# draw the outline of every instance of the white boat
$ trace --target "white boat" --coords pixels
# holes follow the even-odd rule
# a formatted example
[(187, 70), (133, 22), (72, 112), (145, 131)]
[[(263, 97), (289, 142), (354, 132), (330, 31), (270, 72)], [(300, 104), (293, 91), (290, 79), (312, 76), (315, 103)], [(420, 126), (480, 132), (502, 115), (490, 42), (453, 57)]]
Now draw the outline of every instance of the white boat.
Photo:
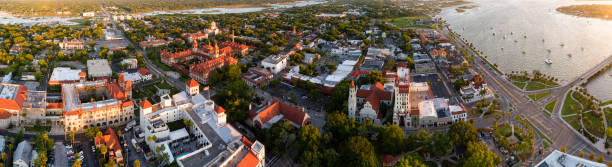
[(547, 64), (552, 64), (552, 60), (550, 59), (546, 59), (544, 62)]

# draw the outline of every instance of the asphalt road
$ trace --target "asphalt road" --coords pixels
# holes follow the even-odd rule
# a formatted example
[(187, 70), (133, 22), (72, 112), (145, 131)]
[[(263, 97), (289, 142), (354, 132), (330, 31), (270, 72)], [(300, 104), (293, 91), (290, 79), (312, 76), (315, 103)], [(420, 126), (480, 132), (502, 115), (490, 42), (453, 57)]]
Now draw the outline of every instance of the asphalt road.
[[(540, 91), (528, 92), (524, 92), (520, 90), (499, 75), (491, 68), (478, 56), (474, 56), (475, 62), (473, 66), (475, 70), (484, 76), (488, 86), (492, 88), (505, 101), (512, 104), (516, 107), (516, 111), (521, 114), (523, 118), (527, 118), (533, 125), (537, 129), (550, 138), (553, 142), (552, 147), (558, 149), (566, 146), (567, 152), (575, 155), (581, 151), (588, 153), (593, 152), (599, 155), (606, 154), (601, 152), (584, 137), (582, 135), (575, 132), (559, 118), (561, 108), (560, 105), (564, 99), (564, 94), (570, 90), (571, 86), (581, 82), (585, 76), (590, 76), (594, 73), (591, 71), (598, 71), (601, 66), (600, 64), (579, 77), (577, 79), (566, 84), (546, 91), (553, 91), (552, 95), (548, 98), (541, 99), (540, 101), (533, 103), (528, 100), (524, 95), (538, 93)], [(556, 98), (558, 102), (551, 118), (540, 110), (550, 101)], [(462, 40), (456, 41), (465, 48), (469, 48)], [(471, 49), (467, 49), (471, 54), (476, 55)], [(606, 156), (606, 160), (611, 160), (612, 156)], [(612, 61), (612, 57), (608, 59), (604, 62)], [(460, 37), (455, 37), (455, 39), (460, 39)], [(443, 33), (448, 34), (446, 30)]]

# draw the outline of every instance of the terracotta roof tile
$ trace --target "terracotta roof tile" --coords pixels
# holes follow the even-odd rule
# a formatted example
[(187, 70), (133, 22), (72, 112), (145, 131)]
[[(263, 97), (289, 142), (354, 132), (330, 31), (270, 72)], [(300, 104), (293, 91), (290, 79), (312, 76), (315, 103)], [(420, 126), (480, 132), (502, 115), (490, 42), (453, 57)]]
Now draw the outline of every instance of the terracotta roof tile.
[(239, 163), (237, 166), (238, 167), (256, 167), (258, 164), (259, 166), (260, 160), (251, 152), (249, 152)]
[(146, 100), (141, 101), (139, 105), (140, 105), (140, 107), (144, 109), (151, 108), (152, 106), (152, 105), (149, 101), (145, 99)]
[(286, 119), (294, 123), (299, 125), (303, 125), (309, 121), (309, 116), (305, 112), (290, 105), (285, 103), (278, 100), (275, 100), (275, 102), (268, 106), (264, 109), (258, 113), (254, 113), (254, 111), (250, 111), (250, 115), (253, 117), (258, 116), (264, 124), (270, 120), (271, 119), (280, 114), (284, 115), (283, 116), (283, 119)]
[(0, 110), (0, 119), (6, 119), (10, 117), (11, 115), (8, 111), (1, 109)]
[(392, 92), (384, 91), (384, 87), (379, 81), (371, 86), (369, 90), (361, 89), (360, 88), (357, 92), (357, 97), (364, 98), (366, 102), (370, 102), (370, 103), (375, 111), (378, 111), (381, 99), (382, 100), (391, 100), (392, 96)]
[(193, 87), (197, 87), (201, 85), (196, 81), (197, 80), (192, 79), (191, 79), (186, 83), (190, 88)]

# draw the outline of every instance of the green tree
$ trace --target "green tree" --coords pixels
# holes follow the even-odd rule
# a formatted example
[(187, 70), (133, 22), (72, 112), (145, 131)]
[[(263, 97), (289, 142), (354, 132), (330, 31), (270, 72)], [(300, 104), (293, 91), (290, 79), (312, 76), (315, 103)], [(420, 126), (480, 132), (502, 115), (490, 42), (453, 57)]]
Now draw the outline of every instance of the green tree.
[(379, 128), (380, 135), (379, 146), (379, 150), (380, 150), (385, 154), (391, 154), (395, 155), (401, 152), (404, 147), (403, 143), (404, 139), (404, 131), (398, 126), (394, 124), (392, 124)]
[(477, 137), (477, 133), (472, 123), (462, 121), (458, 121), (460, 122), (453, 123), (449, 128), (448, 134), (451, 140), (455, 145), (464, 146), (468, 143), (472, 141), (475, 141)]
[(320, 166), (322, 155), (319, 150), (324, 148), (322, 146), (321, 148), (323, 136), (319, 133), (318, 129), (311, 125), (307, 125), (300, 128), (299, 135), (295, 144), (300, 153), (298, 161), (304, 166)]
[(347, 166), (354, 166), (371, 167), (380, 166), (379, 161), (372, 145), (366, 138), (359, 136), (354, 136), (349, 138), (344, 146), (343, 156), (344, 164)]
[(426, 167), (428, 166), (424, 163), (424, 159), (419, 154), (415, 152), (415, 153), (408, 154), (403, 157), (403, 158), (399, 160), (395, 166), (396, 167)]
[(496, 154), (489, 150), (487, 146), (480, 142), (474, 141), (470, 141), (472, 142), (467, 143), (467, 147), (466, 154), (463, 166), (466, 167), (471, 167), (492, 166), (496, 166), (500, 163), (500, 159)]
[(227, 76), (230, 80), (235, 80), (240, 79), (241, 75), (242, 77), (242, 72), (239, 65), (230, 65), (228, 69)]

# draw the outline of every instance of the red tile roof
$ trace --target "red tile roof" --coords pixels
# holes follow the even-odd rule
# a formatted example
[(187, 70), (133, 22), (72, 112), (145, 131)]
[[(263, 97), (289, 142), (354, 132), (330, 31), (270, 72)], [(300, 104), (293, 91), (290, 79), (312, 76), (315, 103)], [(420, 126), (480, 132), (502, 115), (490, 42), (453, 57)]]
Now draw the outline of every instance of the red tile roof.
[(145, 68), (139, 68), (138, 70), (138, 74), (139, 73), (144, 76), (145, 75), (153, 74), (147, 69)]
[(384, 155), (382, 159), (384, 165), (385, 164), (389, 164), (393, 162), (395, 158), (391, 155), (387, 154), (388, 155)]
[(63, 103), (47, 103), (47, 108), (63, 108)]
[(131, 101), (124, 102), (122, 105), (122, 107), (134, 106), (132, 105), (134, 105), (133, 101), (129, 100)]
[(14, 99), (4, 99), (0, 98), (0, 109), (12, 110), (21, 111), (23, 106), (23, 104), (26, 99), (27, 87), (23, 85), (17, 85), (18, 88), (17, 89)]
[(105, 136), (104, 134), (101, 138), (95, 137), (95, 141), (96, 145), (100, 145), (102, 144), (107, 146), (110, 152), (111, 149), (114, 152), (121, 152), (122, 148), (121, 149), (120, 143), (117, 136), (116, 135), (115, 131), (111, 128), (107, 128), (106, 132), (105, 130)]
[(0, 119), (6, 119), (10, 117), (11, 115), (8, 111), (1, 109), (0, 110)]
[(249, 152), (239, 163), (237, 166), (238, 167), (256, 167), (258, 164), (259, 166), (260, 160), (251, 152)]
[(193, 87), (197, 87), (201, 85), (196, 81), (197, 80), (192, 79), (191, 79), (186, 83), (190, 88)]
[(141, 108), (145, 109), (153, 107), (152, 106), (152, 105), (149, 101), (145, 99), (146, 100), (141, 101), (139, 105), (141, 106)]
[(68, 112), (64, 112), (65, 117), (66, 116), (70, 116), (79, 114), (79, 112), (77, 111), (66, 111)]
[(107, 87), (108, 91), (114, 99), (116, 99), (123, 100), (127, 98), (125, 93), (122, 89), (117, 83), (112, 83), (114, 84), (108, 84)]
[(280, 114), (284, 115), (283, 116), (283, 119), (286, 119), (296, 124), (301, 126), (308, 122), (310, 118), (309, 117), (305, 112), (290, 105), (285, 103), (278, 100), (274, 100), (276, 101), (270, 105), (269, 105), (264, 109), (258, 113), (255, 113), (255, 111), (249, 111), (252, 120), (255, 116), (260, 118), (262, 122), (260, 123), (264, 124), (276, 116)]
[(381, 100), (391, 100), (392, 96), (392, 92), (384, 91), (384, 86), (379, 82), (376, 83), (371, 85), (369, 90), (361, 89), (360, 88), (357, 92), (357, 97), (364, 98), (366, 102), (370, 102), (371, 106), (372, 104), (372, 109), (378, 112), (379, 107)]
[(244, 145), (245, 144), (246, 147), (250, 148), (253, 144), (251, 141), (244, 136), (241, 138), (241, 143), (242, 141)]
[(215, 111), (218, 113), (224, 113), (225, 111), (225, 109), (220, 106), (216, 106)]

